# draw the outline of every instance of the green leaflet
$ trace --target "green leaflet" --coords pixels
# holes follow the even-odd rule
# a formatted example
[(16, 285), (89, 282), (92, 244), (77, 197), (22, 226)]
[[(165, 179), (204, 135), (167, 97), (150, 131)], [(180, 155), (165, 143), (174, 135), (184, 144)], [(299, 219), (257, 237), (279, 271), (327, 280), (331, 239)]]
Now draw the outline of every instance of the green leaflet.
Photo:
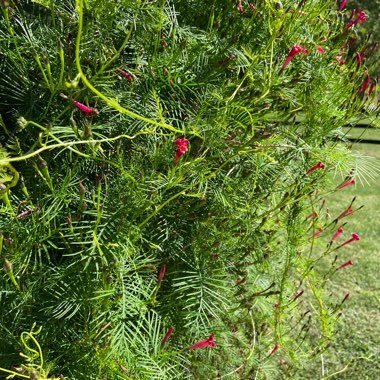
[(48, 0), (32, 0), (32, 2), (36, 3), (48, 8), (50, 7), (50, 1)]

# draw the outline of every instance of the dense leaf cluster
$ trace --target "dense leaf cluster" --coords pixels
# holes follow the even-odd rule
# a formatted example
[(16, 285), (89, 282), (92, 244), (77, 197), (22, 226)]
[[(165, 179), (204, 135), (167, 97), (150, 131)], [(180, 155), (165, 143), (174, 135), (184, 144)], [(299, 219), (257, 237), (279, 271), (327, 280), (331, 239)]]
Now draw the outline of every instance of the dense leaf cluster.
[[(356, 122), (359, 113), (371, 118), (376, 114), (375, 93), (363, 88), (373, 57), (367, 57), (366, 66), (357, 64), (354, 49), (347, 46), (360, 24), (345, 32), (345, 23), (333, 1), (240, 2), (244, 12), (240, 14), (236, 1), (155, 0), (36, 0), (16, 1), (2, 0), (0, 26), (0, 115), (2, 146), (0, 153), (1, 184), (0, 247), (4, 271), (0, 279), (0, 367), (23, 378), (52, 378), (60, 376), (71, 379), (249, 379), (302, 378), (302, 369), (329, 345), (340, 307), (323, 293), (323, 285), (332, 273), (320, 273), (313, 266), (323, 255), (334, 259), (331, 246), (314, 250), (312, 237), (318, 227), (333, 235), (336, 226), (323, 212), (323, 192), (334, 191), (344, 180), (327, 181), (326, 172), (335, 170), (360, 179), (373, 167), (338, 143), (343, 125)], [(211, 335), (215, 336), (216, 348), (185, 349)], [(309, 51), (295, 56), (286, 68), (280, 69), (296, 43)], [(190, 142), (176, 160), (176, 140), (180, 138)], [(307, 170), (320, 161), (326, 166), (307, 175)], [(161, 341), (171, 325), (175, 331), (163, 346)], [(311, 305), (303, 299), (303, 292), (313, 294)], [(312, 211), (318, 211), (319, 218), (306, 218)]]

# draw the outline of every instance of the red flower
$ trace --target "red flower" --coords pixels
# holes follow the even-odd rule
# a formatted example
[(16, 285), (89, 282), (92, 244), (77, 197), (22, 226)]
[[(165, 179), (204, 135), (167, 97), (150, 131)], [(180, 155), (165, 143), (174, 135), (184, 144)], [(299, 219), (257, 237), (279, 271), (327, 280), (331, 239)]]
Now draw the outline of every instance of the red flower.
[(351, 49), (356, 42), (357, 40), (358, 39), (354, 38), (349, 42), (349, 49)]
[(295, 300), (302, 296), (304, 293), (304, 291), (301, 291), (295, 295), (293, 300)]
[(178, 148), (176, 151), (176, 156), (175, 161), (178, 161), (182, 155), (186, 153), (188, 149), (188, 146), (189, 142), (186, 138), (182, 139), (178, 138), (175, 142)]
[(367, 14), (366, 16), (366, 13), (362, 10), (364, 9), (359, 9), (358, 15), (355, 21), (357, 23), (361, 22), (362, 23), (366, 21)]
[(134, 79), (133, 75), (129, 73), (122, 69), (118, 69), (119, 73), (129, 81), (133, 81)]
[(370, 76), (371, 75), (367, 74), (364, 82), (362, 86), (360, 87), (359, 92), (360, 93), (366, 94), (365, 93), (366, 91), (370, 82)]
[(342, 305), (349, 297), (349, 293), (347, 293), (344, 297), (341, 303)]
[(165, 275), (166, 270), (166, 266), (164, 264), (160, 270), (158, 277), (158, 281), (161, 282), (163, 279)]
[(162, 348), (169, 339), (173, 333), (174, 332), (174, 328), (173, 327), (169, 327), (169, 328), (163, 339), (161, 343), (161, 346)]
[(324, 50), (321, 46), (320, 48), (318, 45), (316, 49), (319, 51), (317, 52), (324, 53), (325, 53), (325, 48)]
[(369, 95), (371, 95), (373, 91), (376, 84), (376, 82), (373, 82), (370, 87), (369, 91)]
[(356, 54), (357, 62), (358, 66), (360, 66), (362, 62), (362, 57), (360, 53), (358, 51)]
[(289, 64), (293, 58), (297, 55), (301, 53), (304, 53), (305, 55), (309, 54), (308, 50), (304, 48), (297, 44), (294, 44), (292, 48), (285, 61), (282, 67), (281, 71), (285, 69)]
[(214, 348), (216, 345), (214, 341), (214, 336), (212, 333), (208, 339), (200, 341), (196, 343), (189, 347), (188, 346), (188, 350), (192, 350), (193, 349), (209, 347)]
[(351, 242), (360, 240), (360, 236), (356, 233), (353, 233), (351, 238), (343, 243), (337, 247), (337, 249), (342, 247), (346, 245), (351, 243)]
[(331, 239), (331, 241), (335, 240), (338, 236), (344, 232), (343, 228), (339, 228), (335, 233)]
[(318, 169), (324, 169), (325, 167), (325, 166), (322, 162), (318, 162), (318, 163), (309, 169), (306, 173), (307, 174), (309, 174)]
[(319, 214), (315, 211), (314, 211), (305, 218), (307, 219), (313, 219), (317, 217), (318, 215)]
[(340, 6), (339, 11), (342, 11), (346, 5), (347, 1), (348, 0), (343, 0)]
[(278, 350), (279, 346), (277, 342), (274, 347), (270, 352), (268, 356), (270, 356), (274, 354), (277, 350)]
[(337, 269), (338, 270), (348, 266), (353, 265), (353, 264), (352, 260), (350, 260), (345, 263), (339, 266)]
[(368, 46), (365, 46), (362, 50), (360, 54), (361, 54), (362, 59), (366, 58), (365, 57), (365, 56)]
[(351, 207), (349, 207), (349, 208), (340, 214), (336, 219), (339, 219), (343, 217), (352, 213), (353, 211)]
[(368, 55), (372, 55), (378, 46), (378, 45), (377, 41), (372, 47), (370, 51), (370, 54)]
[(352, 179), (348, 181), (338, 187), (338, 189), (341, 189), (347, 186), (355, 184), (355, 179)]
[(255, 6), (251, 3), (249, 3), (249, 7), (250, 7), (252, 11), (255, 11)]
[(323, 229), (321, 228), (319, 228), (314, 234), (312, 237), (312, 238), (316, 238), (319, 234), (323, 232)]
[(238, 1), (238, 5), (237, 7), (240, 14), (242, 14), (244, 12), (242, 4), (242, 1), (240, 0)]
[(353, 10), (351, 14), (350, 19), (347, 24), (345, 29), (345, 33), (352, 27), (359, 23), (362, 23), (366, 21), (367, 14), (362, 10), (364, 9), (360, 9), (355, 20), (352, 20), (355, 14), (355, 10)]
[(94, 114), (99, 114), (99, 111), (95, 108), (87, 106), (73, 99), (72, 99), (65, 95), (61, 93), (60, 96), (65, 99), (70, 101), (73, 105), (85, 113), (89, 115)]

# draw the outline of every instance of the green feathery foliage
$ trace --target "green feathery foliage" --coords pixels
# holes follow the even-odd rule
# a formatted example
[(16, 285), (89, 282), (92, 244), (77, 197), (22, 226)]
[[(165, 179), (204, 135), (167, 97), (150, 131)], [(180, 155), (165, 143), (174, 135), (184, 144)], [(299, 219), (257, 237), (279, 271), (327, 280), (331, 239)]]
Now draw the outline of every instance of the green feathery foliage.
[[(128, 0), (1, 0), (0, 39), (0, 123), (2, 127), (0, 157), (1, 224), (0, 253), (4, 268), (0, 281), (0, 372), (17, 378), (66, 379), (301, 379), (303, 369), (330, 345), (342, 303), (330, 299), (325, 286), (341, 263), (334, 256), (340, 244), (329, 240), (342, 223), (339, 217), (330, 216), (322, 199), (349, 179), (368, 180), (379, 166), (364, 156), (355, 156), (344, 146), (341, 127), (362, 117), (377, 117), (376, 82), (369, 82), (374, 55), (360, 65), (350, 44), (362, 22), (348, 28), (334, 1), (262, 1)], [(323, 258), (331, 259), (331, 271), (322, 274), (314, 265)], [(170, 326), (175, 329), (169, 339), (163, 339)], [(357, 40), (355, 49), (367, 43)], [(335, 180), (328, 173), (341, 173)]]

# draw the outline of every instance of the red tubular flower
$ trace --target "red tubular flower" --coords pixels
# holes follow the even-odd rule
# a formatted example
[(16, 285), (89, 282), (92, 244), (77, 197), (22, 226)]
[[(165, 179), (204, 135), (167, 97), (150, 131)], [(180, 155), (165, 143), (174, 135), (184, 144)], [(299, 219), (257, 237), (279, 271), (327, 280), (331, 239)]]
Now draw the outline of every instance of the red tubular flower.
[(250, 7), (252, 11), (255, 11), (255, 6), (251, 3), (249, 3), (249, 7)]
[(338, 270), (348, 266), (353, 265), (353, 264), (352, 260), (350, 260), (345, 263), (339, 266), (337, 269)]
[(373, 82), (370, 87), (369, 91), (369, 95), (371, 95), (373, 91), (376, 84), (376, 82)]
[(325, 53), (325, 49), (324, 49), (321, 47), (317, 46), (317, 48), (316, 48), (318, 52), (323, 53)]
[(377, 48), (378, 47), (378, 43), (376, 42), (372, 47), (370, 51), (370, 54), (368, 55), (372, 55)]
[(99, 112), (96, 108), (90, 107), (83, 104), (77, 101), (72, 99), (65, 95), (61, 93), (60, 96), (65, 99), (70, 101), (73, 105), (85, 113), (89, 115), (94, 114), (98, 114)]
[(359, 11), (357, 17), (355, 21), (355, 23), (360, 23), (358, 22), (362, 23), (366, 21), (367, 14), (366, 16), (366, 13), (362, 10), (364, 9), (359, 9)]
[(352, 179), (348, 181), (338, 187), (338, 189), (341, 189), (347, 186), (355, 184), (355, 179)]
[(325, 166), (322, 162), (318, 162), (318, 163), (309, 169), (306, 173), (307, 174), (309, 174), (318, 169), (324, 169), (325, 167)]
[(317, 217), (318, 215), (319, 214), (315, 211), (314, 211), (305, 218), (307, 219), (313, 219)]
[(357, 63), (359, 67), (360, 66), (362, 62), (362, 57), (360, 53), (358, 52), (356, 52)]
[(173, 327), (169, 327), (169, 328), (164, 337), (161, 343), (161, 346), (162, 348), (169, 339), (173, 333), (174, 332), (174, 328)]
[(314, 234), (312, 237), (313, 239), (317, 237), (319, 234), (323, 232), (323, 229), (321, 228), (319, 228)]
[(345, 32), (349, 31), (347, 30), (359, 23), (362, 23), (366, 21), (367, 14), (362, 10), (364, 9), (359, 9), (357, 16), (355, 20), (353, 20), (353, 18), (355, 14), (355, 10), (352, 11), (350, 19), (347, 24), (345, 30)]
[(274, 347), (270, 352), (268, 355), (269, 356), (273, 355), (277, 350), (278, 350), (279, 346), (277, 342)]
[(351, 49), (356, 42), (357, 40), (358, 39), (354, 38), (350, 40), (349, 45), (349, 49)]
[(160, 270), (158, 277), (158, 281), (161, 282), (162, 282), (162, 281), (164, 278), (166, 271), (166, 267), (164, 264)]
[(356, 13), (356, 9), (353, 9), (351, 12), (350, 17), (348, 21), (350, 22), (352, 20)]
[(134, 79), (133, 75), (129, 73), (122, 69), (118, 69), (119, 73), (129, 81), (133, 81)]
[(339, 215), (336, 219), (339, 219), (343, 217), (352, 213), (353, 211), (351, 207), (350, 207), (347, 209)]
[(200, 341), (196, 343), (189, 347), (188, 346), (188, 350), (196, 349), (199, 348), (203, 348), (207, 347), (214, 348), (216, 345), (214, 341), (214, 336), (212, 333), (208, 339)]
[(289, 64), (294, 57), (302, 52), (305, 54), (308, 54), (304, 52), (308, 50), (305, 49), (300, 46), (301, 45), (296, 44), (292, 47), (292, 48), (285, 61), (282, 67), (281, 71), (285, 69)]
[(177, 162), (180, 158), (182, 155), (186, 153), (188, 149), (188, 145), (189, 141), (186, 138), (182, 139), (178, 138), (175, 142), (178, 148), (176, 151), (176, 156), (175, 161)]
[(360, 54), (362, 59), (366, 58), (365, 57), (365, 56), (368, 46), (366, 46), (361, 50)]
[(356, 233), (353, 233), (351, 238), (343, 243), (336, 248), (338, 249), (353, 242), (353, 241), (357, 241), (360, 240), (360, 236)]
[(343, 0), (340, 6), (339, 11), (341, 11), (345, 8), (347, 1), (348, 0)]
[(304, 293), (304, 291), (300, 291), (300, 292), (296, 294), (293, 300), (295, 300), (302, 296)]
[(361, 88), (360, 86), (359, 92), (363, 93), (363, 95), (364, 95), (366, 91), (370, 81), (371, 81), (371, 78), (368, 73), (367, 76), (366, 76), (363, 84)]
[(243, 14), (244, 10), (243, 9), (242, 2), (243, 1), (239, 0), (238, 3), (237, 7), (240, 14)]
[(331, 241), (334, 241), (338, 236), (344, 232), (343, 228), (339, 228), (335, 233), (331, 239)]

